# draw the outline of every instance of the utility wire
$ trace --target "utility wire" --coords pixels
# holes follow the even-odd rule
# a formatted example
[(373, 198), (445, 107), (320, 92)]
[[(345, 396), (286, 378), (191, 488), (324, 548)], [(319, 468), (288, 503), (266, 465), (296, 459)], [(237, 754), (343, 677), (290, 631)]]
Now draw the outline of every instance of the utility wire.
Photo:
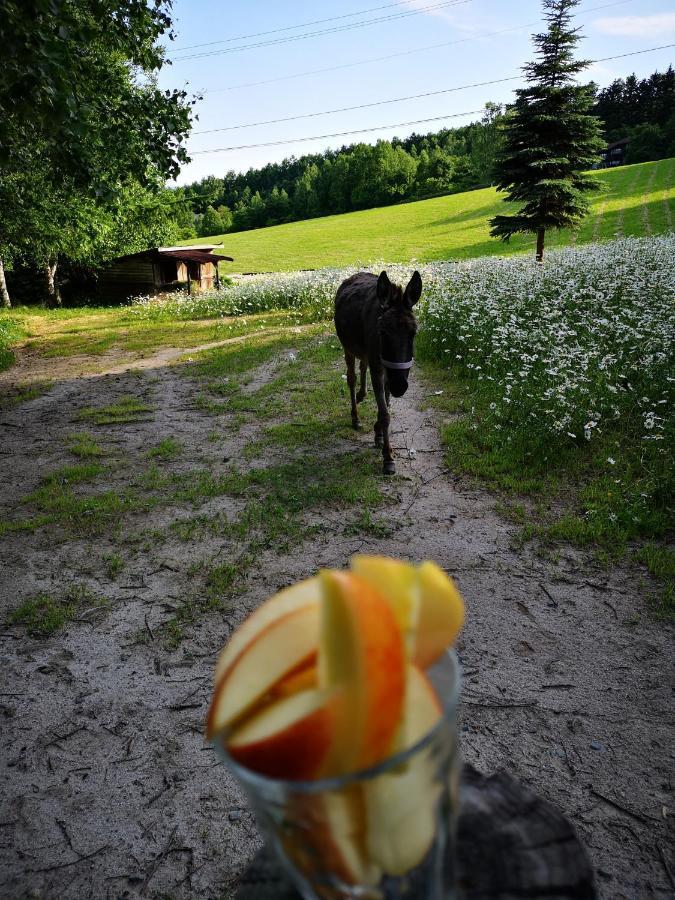
[[(275, 141), (210, 149), (199, 151), (192, 151), (191, 156), (204, 154), (284, 145), (322, 139), (347, 136), (355, 134), (366, 133), (442, 120), (481, 113), (485, 110), (474, 110), (466, 112), (386, 125), (348, 131)], [(589, 61), (589, 63), (596, 63), (623, 58), (675, 47), (674, 43), (623, 53)], [(481, 85), (473, 84), (446, 89), (418, 96), (429, 96), (434, 94), (460, 90)], [(414, 98), (408, 97), (384, 101), (378, 101), (372, 105), (396, 102)], [(516, 75), (497, 80), (503, 82), (516, 79), (523, 76)], [(319, 115), (328, 114), (336, 110), (316, 113), (311, 115)], [(498, 82), (485, 82), (484, 85)], [(299, 116), (294, 118), (303, 118), (307, 116)]]
[[(282, 123), (350, 111), (358, 110), (445, 94), (472, 88), (497, 84), (519, 79), (523, 76), (519, 74), (496, 79), (457, 86), (400, 97), (375, 101), (363, 104), (320, 111), (280, 118), (249, 123), (244, 123), (199, 131), (192, 132), (193, 135), (200, 135)], [(675, 44), (669, 44), (598, 59), (589, 61), (589, 63), (597, 63), (650, 52), (675, 46)]]
[(291, 36), (234, 47), (210, 51), (179, 57), (173, 57), (171, 61), (175, 63), (214, 56), (281, 44), (303, 40), (313, 37), (344, 32), (354, 29), (417, 15), (441, 9), (465, 4), (472, 0), (444, 0), (444, 2), (403, 12), (371, 19), (298, 35)]
[(281, 123), (343, 112), (363, 109), (449, 93), (475, 87), (491, 85), (518, 79), (521, 75), (515, 75), (504, 78), (464, 85), (395, 98), (376, 101), (368, 103), (287, 117), (270, 120), (248, 123), (192, 132), (193, 135), (200, 135)]
[(254, 144), (225, 147), (199, 151), (193, 151), (191, 155), (198, 155), (239, 150), (283, 145), (328, 138), (340, 137), (395, 128), (445, 120), (485, 112), (481, 109), (423, 119), (342, 132), (310, 136), (300, 138), (267, 142)]
[[(473, 36), (424, 46), (381, 56), (348, 63), (271, 78), (254, 82), (243, 83), (221, 88), (204, 89), (203, 93), (207, 95), (232, 91), (274, 83), (361, 66), (376, 62), (380, 62), (481, 39), (485, 38), (523, 30), (540, 24), (539, 20), (490, 32), (483, 32)], [(632, 2), (632, 0), (617, 0), (609, 3), (579, 11), (578, 15), (592, 12)]]
[(406, 5), (405, 0), (400, 0), (400, 2), (390, 3), (366, 9), (362, 9), (346, 14), (319, 19), (280, 28), (254, 33), (247, 34), (209, 42), (177, 47), (173, 48), (174, 51), (182, 51), (221, 44), (230, 43), (240, 40), (245, 40), (289, 31), (311, 26), (340, 20), (383, 10), (384, 9), (391, 9)]

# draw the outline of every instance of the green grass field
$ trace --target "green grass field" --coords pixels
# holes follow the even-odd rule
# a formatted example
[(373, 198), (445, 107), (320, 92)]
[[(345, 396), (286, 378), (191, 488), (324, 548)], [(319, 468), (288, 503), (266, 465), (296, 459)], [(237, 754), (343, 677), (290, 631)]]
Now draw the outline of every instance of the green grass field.
[[(466, 258), (523, 251), (534, 247), (534, 239), (520, 235), (507, 244), (489, 237), (489, 218), (509, 208), (494, 187), (427, 200), (280, 225), (252, 231), (214, 236), (213, 240), (223, 241), (225, 253), (234, 257), (235, 262), (222, 265), (222, 272), (292, 271), (300, 269), (388, 262), (428, 261)], [(567, 245), (574, 240), (585, 242), (610, 239), (616, 236), (641, 236), (661, 233), (671, 228), (675, 219), (675, 158), (597, 172), (606, 187), (592, 199), (590, 214), (576, 234), (567, 231), (549, 233), (546, 244), (549, 248)], [(204, 242), (204, 237), (186, 243)]]

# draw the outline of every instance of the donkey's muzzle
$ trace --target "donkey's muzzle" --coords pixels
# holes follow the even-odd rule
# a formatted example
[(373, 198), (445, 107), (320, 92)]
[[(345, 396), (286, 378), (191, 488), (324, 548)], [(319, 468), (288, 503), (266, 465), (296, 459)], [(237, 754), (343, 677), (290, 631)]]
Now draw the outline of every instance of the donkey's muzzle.
[(408, 373), (388, 370), (387, 373), (387, 383), (392, 396), (399, 398), (405, 394), (408, 388)]

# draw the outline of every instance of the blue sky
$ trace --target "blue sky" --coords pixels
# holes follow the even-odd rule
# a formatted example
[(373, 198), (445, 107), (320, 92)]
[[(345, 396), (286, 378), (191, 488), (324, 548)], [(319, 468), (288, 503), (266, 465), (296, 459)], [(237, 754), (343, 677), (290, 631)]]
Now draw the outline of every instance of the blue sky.
[[(363, 140), (368, 142), (475, 121), (486, 101), (507, 102), (520, 82), (519, 67), (532, 57), (531, 35), (541, 20), (540, 0), (398, 0), (288, 0), (282, 3), (271, 0), (227, 4), (213, 0), (174, 0), (176, 40), (167, 47), (173, 63), (160, 74), (161, 87), (186, 87), (190, 93), (203, 93), (189, 147), (194, 161), (181, 172), (180, 184), (211, 174), (222, 175), (229, 169), (241, 171), (292, 156)], [(576, 16), (585, 36), (579, 53), (594, 59), (675, 42), (675, 4), (670, 0), (582, 0)], [(675, 48), (594, 64), (585, 75), (603, 85), (634, 71), (640, 78), (667, 67), (675, 58)], [(324, 111), (509, 77), (517, 76), (516, 80), (379, 106), (274, 124), (205, 133), (198, 132)], [(286, 145), (201, 154), (197, 151), (299, 138), (427, 119), (447, 115), (447, 121), (382, 129), (374, 133), (304, 141)], [(387, 17), (387, 21), (308, 37), (304, 35)], [(297, 28), (291, 26), (339, 16), (338, 20)], [(257, 37), (243, 37), (261, 32), (275, 32)], [(265, 46), (234, 49), (257, 43)]]

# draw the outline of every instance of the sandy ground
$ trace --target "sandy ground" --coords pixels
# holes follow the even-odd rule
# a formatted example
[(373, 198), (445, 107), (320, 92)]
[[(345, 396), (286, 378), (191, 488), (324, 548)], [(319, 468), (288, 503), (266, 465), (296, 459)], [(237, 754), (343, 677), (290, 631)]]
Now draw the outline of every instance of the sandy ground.
[[(202, 738), (214, 657), (233, 626), (271, 592), (324, 566), (344, 566), (353, 552), (381, 552), (415, 559), (434, 558), (456, 578), (467, 601), (468, 619), (459, 647), (464, 674), (461, 741), (465, 758), (486, 774), (505, 767), (571, 817), (595, 865), (599, 895), (607, 900), (673, 896), (672, 825), (673, 817), (672, 628), (653, 618), (637, 574), (629, 568), (599, 569), (588, 556), (564, 547), (554, 559), (514, 545), (515, 527), (496, 514), (496, 497), (448, 473), (427, 399), (433, 388), (417, 379), (405, 398), (395, 404), (393, 425), (399, 475), (387, 487), (392, 503), (384, 513), (396, 530), (381, 540), (343, 534), (344, 514), (328, 510), (321, 518), (333, 526), (283, 558), (272, 553), (259, 560), (232, 615), (214, 613), (202, 621), (174, 652), (163, 650), (154, 634), (192, 582), (191, 562), (231, 558), (235, 548), (213, 534), (187, 544), (174, 538), (126, 550), (122, 574), (109, 579), (103, 557), (119, 549), (108, 539), (63, 541), (49, 528), (0, 538), (0, 619), (25, 598), (83, 582), (105, 601), (47, 640), (29, 639), (19, 627), (2, 627), (0, 863), (0, 896), (10, 898), (227, 897), (261, 841), (243, 795)], [(205, 437), (219, 422), (193, 407), (194, 383), (166, 352), (136, 372), (119, 372), (119, 361), (107, 360), (114, 373), (78, 378), (79, 368), (63, 371), (49, 393), (0, 415), (1, 515), (5, 519), (45, 473), (75, 460), (63, 449), (66, 435), (76, 430), (70, 411), (130, 394), (150, 399), (157, 410), (152, 421), (108, 427), (102, 440), (132, 460), (169, 434), (184, 444), (184, 466), (207, 463), (216, 473), (239, 453), (247, 432), (209, 444)], [(178, 506), (129, 517), (128, 531), (160, 528), (195, 511)], [(235, 514), (233, 502), (223, 497), (204, 504), (203, 511)], [(273, 366), (258, 371), (255, 384), (271, 376)]]

